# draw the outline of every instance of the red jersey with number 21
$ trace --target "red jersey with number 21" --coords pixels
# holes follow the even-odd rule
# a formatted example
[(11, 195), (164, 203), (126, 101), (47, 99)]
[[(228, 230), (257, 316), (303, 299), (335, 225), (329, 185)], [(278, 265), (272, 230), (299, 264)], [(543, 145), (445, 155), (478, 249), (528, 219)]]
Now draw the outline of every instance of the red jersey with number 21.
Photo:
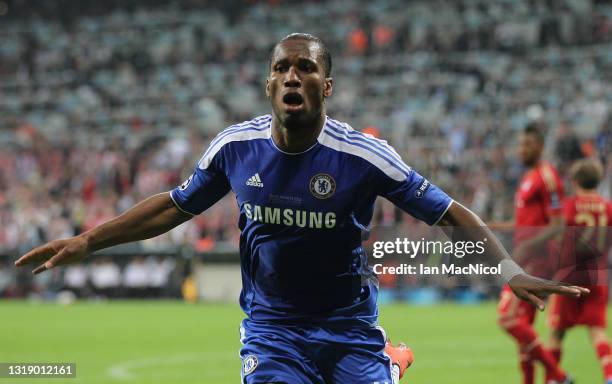
[(612, 239), (609, 227), (612, 222), (612, 203), (597, 194), (590, 194), (567, 198), (563, 204), (563, 212), (566, 231), (564, 238), (561, 267), (568, 266), (573, 266), (573, 272), (570, 276), (564, 277), (569, 283), (584, 285), (607, 285), (608, 281), (607, 271), (608, 267), (607, 258)]

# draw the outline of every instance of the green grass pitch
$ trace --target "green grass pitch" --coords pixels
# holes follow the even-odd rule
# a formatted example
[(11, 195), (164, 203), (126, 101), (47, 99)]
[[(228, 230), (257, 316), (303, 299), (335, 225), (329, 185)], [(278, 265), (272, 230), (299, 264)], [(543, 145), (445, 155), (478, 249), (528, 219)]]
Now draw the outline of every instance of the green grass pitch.
[[(169, 301), (80, 303), (65, 306), (50, 304), (0, 301), (0, 362), (75, 362), (77, 366), (77, 379), (19, 379), (11, 381), (19, 384), (68, 383), (175, 383), (236, 384), (240, 382), (239, 338), (238, 325), (243, 316), (237, 305), (189, 304)], [(427, 307), (404, 305), (386, 305), (381, 307), (381, 323), (394, 342), (404, 341), (415, 350), (416, 361), (402, 383), (485, 384), (519, 383), (514, 343), (496, 327), (494, 303), (477, 306), (442, 305)], [(594, 384), (603, 382), (598, 364), (584, 329), (571, 331), (566, 340), (563, 364), (576, 378), (579, 384)], [(539, 316), (538, 327), (542, 330), (543, 316)], [(10, 379), (0, 379), (0, 383), (9, 383)]]

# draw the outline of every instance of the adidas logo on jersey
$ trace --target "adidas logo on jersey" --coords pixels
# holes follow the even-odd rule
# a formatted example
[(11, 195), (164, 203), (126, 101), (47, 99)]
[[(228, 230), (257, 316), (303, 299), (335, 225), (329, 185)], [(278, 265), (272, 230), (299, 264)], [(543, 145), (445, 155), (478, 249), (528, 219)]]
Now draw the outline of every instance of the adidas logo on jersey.
[(247, 186), (262, 187), (264, 186), (263, 182), (262, 182), (258, 173), (256, 173), (256, 174), (252, 176), (247, 180), (246, 184)]

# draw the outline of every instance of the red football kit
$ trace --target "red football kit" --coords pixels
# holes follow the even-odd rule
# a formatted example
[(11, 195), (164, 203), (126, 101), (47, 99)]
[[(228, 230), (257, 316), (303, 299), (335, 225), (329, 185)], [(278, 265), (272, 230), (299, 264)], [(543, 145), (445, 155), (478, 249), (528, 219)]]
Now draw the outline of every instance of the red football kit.
[(569, 198), (564, 201), (563, 208), (563, 214), (566, 227), (562, 245), (563, 250), (558, 275), (558, 279), (571, 284), (586, 286), (591, 290), (590, 294), (577, 299), (553, 295), (549, 315), (549, 324), (552, 329), (564, 329), (579, 325), (606, 327), (606, 311), (608, 299), (608, 288), (607, 257), (610, 247), (610, 232), (608, 227), (612, 222), (612, 203), (596, 194), (588, 194)]
[[(549, 162), (540, 162), (537, 166), (525, 173), (522, 178), (515, 195), (515, 225), (514, 242), (515, 246), (535, 235), (539, 230), (543, 230), (549, 223), (552, 216), (561, 214), (561, 202), (563, 198), (563, 185), (557, 170)], [(500, 325), (506, 327), (519, 322), (521, 318), (530, 324), (534, 321), (536, 308), (529, 303), (519, 300), (512, 292), (508, 285), (505, 285), (502, 291), (498, 308)], [(519, 263), (529, 274), (543, 275), (545, 271), (550, 271), (549, 255), (549, 245), (545, 243), (528, 250), (526, 259)]]
[[(552, 216), (561, 216), (561, 202), (563, 198), (563, 185), (557, 170), (549, 163), (543, 162), (525, 174), (520, 183), (515, 196), (515, 221), (514, 246), (518, 246), (523, 242), (536, 235), (548, 225)], [(551, 259), (553, 255), (551, 241), (529, 248), (521, 260), (516, 260), (527, 272), (533, 275), (546, 278), (551, 278)]]
[[(515, 226), (514, 241), (515, 247), (535, 235), (549, 224), (552, 216), (561, 214), (561, 203), (563, 196), (563, 188), (561, 179), (557, 171), (550, 163), (540, 162), (537, 166), (525, 173), (515, 195)], [(498, 323), (511, 337), (515, 339), (519, 347), (519, 360), (523, 384), (533, 384), (535, 380), (534, 362), (539, 361), (545, 369), (546, 380), (564, 381), (567, 376), (560, 368), (554, 356), (542, 346), (532, 325), (534, 321), (536, 310), (534, 306), (517, 298), (506, 284), (502, 290), (498, 308)], [(516, 260), (528, 273), (543, 276), (545, 271), (551, 271), (550, 265), (548, 243), (528, 249), (523, 260)]]

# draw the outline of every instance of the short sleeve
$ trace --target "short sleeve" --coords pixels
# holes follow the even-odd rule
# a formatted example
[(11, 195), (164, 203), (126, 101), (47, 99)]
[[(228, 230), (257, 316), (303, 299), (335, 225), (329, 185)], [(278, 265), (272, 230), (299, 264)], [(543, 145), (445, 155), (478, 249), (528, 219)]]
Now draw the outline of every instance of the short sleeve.
[(564, 197), (563, 185), (560, 177), (554, 168), (547, 164), (542, 166), (541, 171), (541, 175), (544, 185), (544, 200), (547, 206), (547, 211), (550, 216), (556, 216), (562, 214), (562, 201)]
[(203, 162), (198, 163), (194, 171), (187, 180), (170, 192), (170, 196), (178, 208), (187, 213), (194, 215), (200, 214), (219, 200), (230, 191), (230, 185), (223, 168), (222, 156), (223, 151), (219, 151), (209, 163), (203, 168)]
[(424, 177), (410, 168), (410, 172), (406, 174), (405, 179), (399, 181), (391, 178), (383, 173), (381, 182), (382, 190), (379, 194), (392, 202), (401, 209), (418, 219), (430, 225), (435, 225), (443, 216), (450, 206), (453, 200), (443, 191)]

